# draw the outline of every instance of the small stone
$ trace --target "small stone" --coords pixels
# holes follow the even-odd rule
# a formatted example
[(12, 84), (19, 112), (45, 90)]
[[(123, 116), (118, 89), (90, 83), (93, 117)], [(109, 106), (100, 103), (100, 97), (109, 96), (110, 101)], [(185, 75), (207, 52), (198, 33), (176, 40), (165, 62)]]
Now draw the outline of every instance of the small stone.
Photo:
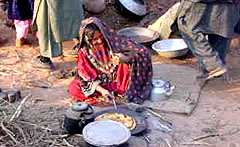
[(9, 91), (7, 95), (7, 100), (11, 103), (15, 102), (16, 100), (16, 93), (13, 91)]
[(7, 97), (8, 99), (7, 100), (11, 103), (12, 103), (21, 99), (21, 94), (20, 90), (14, 89), (12, 90), (7, 92)]
[(7, 95), (8, 94), (4, 92), (0, 92), (0, 100), (7, 100), (8, 99)]

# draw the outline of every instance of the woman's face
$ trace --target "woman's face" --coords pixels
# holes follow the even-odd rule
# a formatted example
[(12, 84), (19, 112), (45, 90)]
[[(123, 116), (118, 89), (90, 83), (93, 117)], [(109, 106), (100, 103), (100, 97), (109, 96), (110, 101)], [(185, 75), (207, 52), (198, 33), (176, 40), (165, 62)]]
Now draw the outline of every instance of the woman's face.
[(101, 34), (99, 31), (96, 31), (93, 36), (93, 40), (92, 41), (93, 45), (99, 45), (103, 44), (104, 40), (104, 36), (103, 38), (102, 32)]

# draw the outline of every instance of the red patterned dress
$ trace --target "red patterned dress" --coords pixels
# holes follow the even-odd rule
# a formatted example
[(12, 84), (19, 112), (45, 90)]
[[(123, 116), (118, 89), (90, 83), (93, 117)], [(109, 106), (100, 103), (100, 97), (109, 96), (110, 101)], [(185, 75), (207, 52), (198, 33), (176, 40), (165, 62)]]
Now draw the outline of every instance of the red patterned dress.
[[(140, 103), (149, 98), (150, 93), (152, 85), (151, 83), (152, 77), (152, 71), (151, 54), (149, 50), (140, 44), (125, 37), (117, 35), (114, 31), (108, 28), (105, 24), (95, 17), (91, 17), (83, 21), (80, 30), (80, 43), (78, 47), (77, 72), (75, 79), (70, 83), (68, 90), (70, 94), (75, 100), (87, 102), (91, 104), (97, 104), (97, 99), (100, 95), (96, 90), (96, 86), (100, 85), (115, 95), (126, 97), (129, 102)], [(100, 34), (96, 35), (102, 36), (105, 42), (101, 43), (97, 43), (91, 42), (92, 46), (86, 46), (86, 43), (84, 43), (85, 32), (87, 25), (94, 25), (100, 30)], [(112, 64), (111, 59), (113, 54), (122, 53), (130, 59), (128, 63), (121, 63), (117, 65)]]

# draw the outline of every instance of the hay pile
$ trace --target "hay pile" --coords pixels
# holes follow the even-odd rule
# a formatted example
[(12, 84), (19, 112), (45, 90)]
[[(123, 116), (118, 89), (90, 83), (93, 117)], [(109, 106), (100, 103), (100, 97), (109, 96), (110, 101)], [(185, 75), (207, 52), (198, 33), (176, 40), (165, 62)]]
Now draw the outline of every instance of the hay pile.
[(85, 146), (82, 136), (78, 135), (73, 136), (69, 137), (68, 135), (63, 134), (61, 127), (62, 122), (63, 118), (64, 108), (61, 107), (57, 108), (48, 107), (48, 108), (29, 106), (29, 102), (31, 98), (31, 95), (25, 97), (22, 101), (17, 104), (13, 104), (1, 99), (0, 102), (0, 147), (16, 147), (39, 146), (59, 146), (63, 147), (65, 146), (69, 147), (76, 146)]

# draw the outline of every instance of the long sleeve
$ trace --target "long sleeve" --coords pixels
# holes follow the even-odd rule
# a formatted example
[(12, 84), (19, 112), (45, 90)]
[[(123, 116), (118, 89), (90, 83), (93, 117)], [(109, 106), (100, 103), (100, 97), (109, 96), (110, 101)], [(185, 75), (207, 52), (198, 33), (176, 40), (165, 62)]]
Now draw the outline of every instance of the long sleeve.
[(83, 92), (85, 96), (87, 96), (92, 95), (95, 91), (97, 86), (100, 82), (101, 81), (97, 80), (97, 73), (96, 69), (94, 69), (86, 56), (83, 49), (83, 51), (78, 52), (77, 68), (77, 72), (80, 80), (80, 85)]

